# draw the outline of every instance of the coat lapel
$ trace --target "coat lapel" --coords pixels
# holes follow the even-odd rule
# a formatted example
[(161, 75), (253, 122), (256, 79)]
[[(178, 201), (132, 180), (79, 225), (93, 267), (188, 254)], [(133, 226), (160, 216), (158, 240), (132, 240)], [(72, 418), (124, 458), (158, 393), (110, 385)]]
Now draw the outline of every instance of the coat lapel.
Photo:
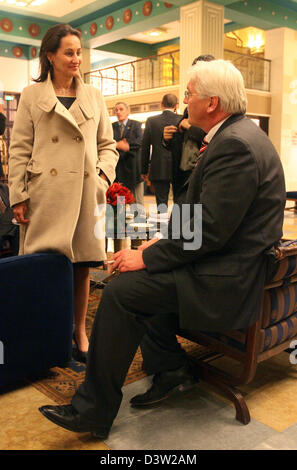
[(82, 81), (81, 77), (76, 77), (76, 99), (75, 101), (69, 110), (70, 113), (73, 117), (78, 125), (82, 124), (87, 120), (91, 119), (94, 115), (94, 109), (92, 105), (92, 102), (87, 92), (87, 88)]
[(63, 118), (72, 124), (75, 128), (79, 130), (79, 126), (87, 120), (92, 118), (94, 115), (94, 111), (86, 89), (80, 76), (76, 78), (76, 100), (68, 111), (58, 99), (55, 93), (50, 75), (49, 73), (47, 80), (40, 85), (43, 87), (39, 100), (37, 104), (43, 111), (48, 112), (54, 111)]

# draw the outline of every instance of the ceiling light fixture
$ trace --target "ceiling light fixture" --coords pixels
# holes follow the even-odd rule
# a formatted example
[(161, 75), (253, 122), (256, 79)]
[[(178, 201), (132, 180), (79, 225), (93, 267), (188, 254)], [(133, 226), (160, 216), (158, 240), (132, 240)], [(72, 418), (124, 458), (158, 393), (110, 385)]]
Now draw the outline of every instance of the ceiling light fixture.
[(150, 30), (145, 33), (146, 34), (150, 36), (154, 36), (155, 37), (168, 32), (167, 31), (165, 28), (155, 28), (151, 30)]

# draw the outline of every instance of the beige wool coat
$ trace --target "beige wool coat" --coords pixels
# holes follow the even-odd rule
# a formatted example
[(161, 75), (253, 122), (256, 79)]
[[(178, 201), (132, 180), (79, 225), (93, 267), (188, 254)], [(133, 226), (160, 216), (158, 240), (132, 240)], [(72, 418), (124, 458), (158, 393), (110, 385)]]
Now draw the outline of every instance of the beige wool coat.
[(57, 98), (49, 75), (46, 81), (26, 87), (22, 93), (13, 127), (10, 150), (9, 167), (10, 206), (27, 200), (29, 224), (21, 226), (20, 237), (20, 254), (55, 251), (65, 254), (72, 262), (99, 261), (105, 259), (104, 216), (102, 210), (106, 201), (105, 195), (108, 185), (98, 174), (101, 169), (112, 183), (115, 177), (115, 172), (118, 156), (111, 126), (104, 101), (100, 91), (89, 85), (85, 85), (79, 76), (76, 80), (76, 99), (68, 111)]

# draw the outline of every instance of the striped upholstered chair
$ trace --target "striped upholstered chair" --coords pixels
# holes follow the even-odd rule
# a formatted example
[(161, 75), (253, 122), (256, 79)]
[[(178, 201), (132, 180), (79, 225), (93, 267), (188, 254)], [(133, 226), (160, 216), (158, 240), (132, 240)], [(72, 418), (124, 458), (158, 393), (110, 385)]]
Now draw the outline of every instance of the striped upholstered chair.
[(184, 337), (200, 344), (214, 352), (214, 356), (219, 354), (230, 357), (241, 363), (241, 371), (239, 375), (225, 372), (211, 365), (210, 361), (199, 360), (198, 365), (202, 378), (216, 386), (232, 400), (236, 409), (236, 418), (244, 424), (248, 424), (250, 420), (249, 411), (242, 395), (236, 387), (251, 382), (254, 376), (259, 363), (289, 348), (292, 341), (297, 338), (297, 241), (282, 243), (276, 250), (276, 271), (273, 277), (265, 287), (263, 294), (262, 311), (259, 320), (252, 326), (246, 329), (233, 331), (223, 334), (203, 333), (196, 331), (181, 330), (179, 334)]

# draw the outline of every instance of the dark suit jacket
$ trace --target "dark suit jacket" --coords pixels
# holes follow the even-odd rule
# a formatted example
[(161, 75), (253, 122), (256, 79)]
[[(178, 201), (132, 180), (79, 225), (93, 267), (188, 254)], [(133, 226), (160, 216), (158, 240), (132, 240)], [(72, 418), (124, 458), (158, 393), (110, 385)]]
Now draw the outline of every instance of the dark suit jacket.
[(199, 249), (184, 250), (184, 240), (163, 239), (143, 251), (143, 258), (148, 271), (152, 273), (173, 271), (176, 281), (179, 305), (181, 327), (209, 331), (223, 331), (247, 327), (254, 323), (259, 317), (262, 293), (267, 274), (268, 258), (265, 252), (281, 238), (286, 194), (283, 170), (278, 154), (266, 134), (249, 119), (242, 115), (232, 115), (220, 128), (210, 142), (200, 161), (193, 171), (189, 180), (186, 199), (191, 208), (191, 226), (197, 238), (199, 234), (199, 226), (194, 220), (193, 213), (195, 205), (202, 203), (202, 245)]
[(120, 135), (120, 131), (119, 122), (115, 122), (112, 124), (114, 133), (114, 139), (118, 141), (125, 137), (131, 148), (126, 152), (119, 150), (119, 158), (116, 169), (116, 181), (121, 183), (130, 189), (133, 189), (138, 183), (142, 181), (141, 175), (140, 160), (141, 159), (140, 152), (142, 137), (141, 123), (137, 121), (128, 119), (122, 138)]
[(190, 176), (193, 170), (184, 171), (180, 169), (181, 158), (183, 150), (183, 145), (185, 133), (187, 133), (188, 138), (194, 141), (197, 145), (198, 149), (200, 149), (205, 133), (202, 129), (192, 126), (186, 131), (182, 132), (176, 132), (168, 143), (164, 143), (165, 147), (170, 150), (171, 154), (172, 164), (172, 183), (174, 198), (175, 203), (178, 199), (178, 198), (183, 186)]
[[(171, 181), (172, 177), (171, 160), (171, 152), (162, 145), (163, 130), (165, 126), (172, 125), (177, 125), (182, 116), (174, 113), (174, 112), (165, 110), (161, 115), (154, 116), (147, 119), (142, 144), (142, 173), (145, 174), (149, 173), (149, 178), (151, 181), (158, 180)], [(152, 146), (152, 152), (150, 152), (150, 146)], [(149, 163), (150, 165), (150, 171), (149, 168)]]
[(13, 211), (10, 207), (9, 200), (9, 190), (7, 184), (0, 183), (0, 195), (2, 202), (6, 208), (4, 212), (0, 211), (0, 251), (5, 242), (9, 240), (14, 255), (18, 255), (18, 244), (19, 230), (19, 226), (13, 224), (12, 220), (14, 216)]
[(0, 135), (4, 134), (5, 129), (6, 119), (5, 115), (2, 113), (0, 113)]

